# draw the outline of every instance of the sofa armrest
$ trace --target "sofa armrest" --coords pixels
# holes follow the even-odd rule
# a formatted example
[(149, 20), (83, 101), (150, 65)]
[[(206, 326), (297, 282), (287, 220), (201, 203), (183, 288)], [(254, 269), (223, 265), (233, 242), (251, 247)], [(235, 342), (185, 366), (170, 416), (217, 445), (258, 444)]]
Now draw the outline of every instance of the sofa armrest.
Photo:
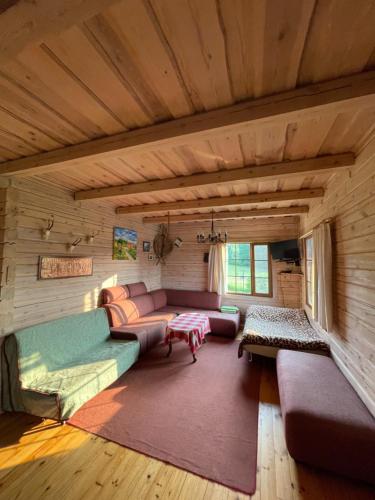
[(121, 327), (112, 327), (110, 330), (112, 339), (117, 340), (125, 340), (138, 341), (140, 344), (140, 353), (142, 354), (155, 346), (164, 339), (165, 329), (166, 322), (158, 321), (153, 324), (143, 328), (142, 326), (134, 325), (125, 325)]
[(138, 340), (138, 335), (134, 332), (129, 331), (126, 327), (113, 327), (111, 328), (110, 329), (110, 334), (112, 339), (119, 340)]

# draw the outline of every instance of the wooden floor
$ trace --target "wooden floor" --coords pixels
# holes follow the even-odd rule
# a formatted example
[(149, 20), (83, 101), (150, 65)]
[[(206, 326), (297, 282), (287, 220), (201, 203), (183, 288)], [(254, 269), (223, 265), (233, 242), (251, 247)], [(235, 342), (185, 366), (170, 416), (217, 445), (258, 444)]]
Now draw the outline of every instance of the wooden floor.
[[(113, 499), (216, 499), (224, 500), (235, 499), (242, 500), (248, 497), (196, 476), (84, 432), (68, 425), (64, 426), (57, 425), (50, 421), (41, 422), (33, 417), (2, 415), (0, 419), (0, 498), (9, 500), (18, 499), (86, 499), (90, 498)], [(364, 485), (295, 464), (286, 451), (282, 428), (273, 360), (266, 360), (263, 366), (262, 374), (259, 428), (257, 489), (252, 499), (320, 499), (334, 500), (357, 499), (375, 499), (375, 491)]]

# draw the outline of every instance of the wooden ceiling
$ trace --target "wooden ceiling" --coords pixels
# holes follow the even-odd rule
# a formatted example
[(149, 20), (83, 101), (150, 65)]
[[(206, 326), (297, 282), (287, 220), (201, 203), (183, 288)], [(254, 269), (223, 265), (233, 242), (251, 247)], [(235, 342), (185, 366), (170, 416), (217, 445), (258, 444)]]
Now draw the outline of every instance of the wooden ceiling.
[[(75, 7), (65, 2), (36, 0), (23, 11), (24, 2), (11, 2), (0, 15), (0, 74), (0, 174), (20, 158), (29, 157), (133, 130), (175, 120), (309, 85), (371, 70), (375, 67), (375, 2), (371, 0), (309, 0), (268, 1), (232, 0), (138, 0), (77, 2)], [(324, 106), (306, 114), (303, 110), (250, 126), (246, 122), (173, 141), (137, 149), (120, 150), (106, 156), (80, 158), (70, 164), (42, 171), (21, 172), (67, 188), (73, 192), (201, 173), (349, 152), (358, 154), (371, 138), (375, 128), (375, 103), (374, 92), (367, 92), (367, 99), (353, 99), (348, 106)], [(155, 204), (262, 193), (323, 188), (333, 173), (322, 171), (185, 188), (112, 197), (105, 200), (115, 207), (145, 204)], [(308, 204), (308, 200), (292, 200), (244, 204), (241, 208), (277, 208)], [(175, 214), (188, 213), (193, 209), (173, 209)], [(23, 31), (16, 25), (24, 18)], [(27, 24), (28, 16), (34, 16), (33, 23)], [(35, 16), (39, 7), (44, 15)], [(203, 214), (208, 209), (196, 207)], [(238, 207), (230, 203), (230, 210)]]

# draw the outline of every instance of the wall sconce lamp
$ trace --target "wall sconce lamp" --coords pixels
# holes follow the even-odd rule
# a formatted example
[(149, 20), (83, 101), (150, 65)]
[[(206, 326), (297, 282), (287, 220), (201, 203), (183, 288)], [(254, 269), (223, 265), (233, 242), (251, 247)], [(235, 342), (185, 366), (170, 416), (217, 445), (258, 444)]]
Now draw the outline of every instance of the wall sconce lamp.
[(83, 238), (77, 238), (76, 240), (69, 245), (68, 245), (70, 253), (71, 252), (73, 252), (76, 247), (81, 243), (82, 239)]
[(46, 228), (42, 230), (42, 236), (44, 240), (48, 240), (52, 229), (54, 225), (54, 217), (52, 214), (50, 219), (48, 219), (47, 226)]

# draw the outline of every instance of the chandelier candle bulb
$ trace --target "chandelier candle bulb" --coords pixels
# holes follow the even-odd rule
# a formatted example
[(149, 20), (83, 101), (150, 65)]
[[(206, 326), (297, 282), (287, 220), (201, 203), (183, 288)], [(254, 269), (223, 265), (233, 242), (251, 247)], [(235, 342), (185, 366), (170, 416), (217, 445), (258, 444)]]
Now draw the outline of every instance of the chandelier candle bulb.
[(208, 243), (213, 244), (226, 243), (227, 241), (228, 235), (226, 229), (224, 235), (224, 239), (220, 230), (218, 233), (215, 231), (214, 224), (214, 213), (212, 210), (211, 217), (211, 230), (207, 237), (208, 238), (205, 238), (204, 233), (197, 233), (197, 234), (196, 238), (198, 243)]

